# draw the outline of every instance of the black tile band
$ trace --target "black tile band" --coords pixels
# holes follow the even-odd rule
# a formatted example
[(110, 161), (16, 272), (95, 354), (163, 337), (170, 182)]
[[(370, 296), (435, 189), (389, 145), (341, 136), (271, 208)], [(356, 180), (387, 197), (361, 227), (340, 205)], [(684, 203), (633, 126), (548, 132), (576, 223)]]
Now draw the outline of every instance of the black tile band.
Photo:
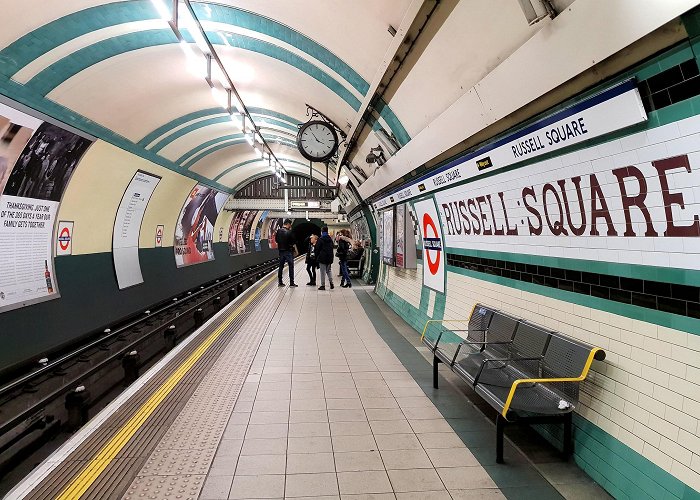
[(517, 263), (508, 261), (460, 255), (452, 253), (446, 253), (447, 264), (456, 267), (568, 291), (656, 310), (700, 319), (700, 287), (668, 283), (563, 269), (545, 266)]

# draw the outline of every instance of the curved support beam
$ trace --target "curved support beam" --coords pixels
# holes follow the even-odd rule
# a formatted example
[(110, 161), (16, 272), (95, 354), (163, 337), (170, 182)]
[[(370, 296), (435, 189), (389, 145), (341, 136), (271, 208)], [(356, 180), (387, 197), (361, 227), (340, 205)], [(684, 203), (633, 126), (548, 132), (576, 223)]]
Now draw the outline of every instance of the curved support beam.
[[(243, 133), (232, 134), (219, 137), (205, 142), (188, 151), (175, 161), (175, 163), (180, 164), (191, 158), (198, 153), (201, 152), (214, 145), (229, 140), (237, 140), (236, 144), (246, 142)], [(262, 134), (266, 141), (270, 142), (274, 142), (285, 145), (289, 145), (286, 138), (269, 134)], [(187, 166), (190, 162), (186, 162), (183, 166)]]
[[(207, 156), (217, 151), (230, 146), (234, 146), (240, 144), (248, 144), (246, 140), (242, 139), (243, 140), (234, 140), (220, 143), (214, 147), (203, 152), (197, 155), (182, 165), (182, 169), (188, 170), (198, 162)], [(285, 141), (275, 140), (268, 140), (266, 137), (266, 141), (288, 147), (295, 150), (297, 149), (297, 145)]]

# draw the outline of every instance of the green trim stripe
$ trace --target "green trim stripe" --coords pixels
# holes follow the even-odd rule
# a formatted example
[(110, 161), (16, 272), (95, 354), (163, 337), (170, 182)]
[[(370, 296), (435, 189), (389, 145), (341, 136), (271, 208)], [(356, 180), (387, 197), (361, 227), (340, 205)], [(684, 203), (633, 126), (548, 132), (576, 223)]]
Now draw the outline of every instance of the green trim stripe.
[[(217, 180), (227, 174), (234, 169), (240, 167), (263, 160), (258, 158), (254, 158), (256, 159), (247, 160), (229, 167), (215, 177), (214, 180)], [(292, 163), (308, 167), (308, 165), (302, 162), (293, 159), (283, 158), (278, 158), (280, 162), (288, 163)], [(243, 182), (249, 183), (256, 179), (249, 179)], [(240, 184), (233, 189), (238, 192)], [(269, 174), (265, 173), (263, 176)]]
[[(179, 165), (192, 156), (208, 147), (226, 140), (239, 139), (246, 139), (242, 133), (231, 134), (212, 139), (203, 143), (188, 151), (175, 161)], [(287, 145), (289, 141), (285, 138), (271, 134), (267, 134), (263, 133), (263, 137), (269, 142), (275, 142)], [(235, 143), (237, 144), (241, 142), (240, 141)]]

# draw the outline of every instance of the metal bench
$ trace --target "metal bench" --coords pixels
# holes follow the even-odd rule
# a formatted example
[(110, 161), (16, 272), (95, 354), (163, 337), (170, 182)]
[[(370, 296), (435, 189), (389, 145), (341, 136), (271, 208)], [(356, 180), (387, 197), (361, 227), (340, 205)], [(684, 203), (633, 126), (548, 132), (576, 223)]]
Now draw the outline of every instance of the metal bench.
[[(586, 378), (594, 359), (601, 361), (606, 358), (603, 350), (481, 304), (476, 304), (467, 320), (431, 320), (427, 322), (422, 335), (423, 342), (433, 353), (433, 386), (438, 389), (438, 364), (443, 363), (473, 387), (476, 393), (499, 412), (497, 419), (497, 463), (503, 463), (503, 432), (507, 424), (515, 423), (524, 425), (557, 422), (564, 422), (564, 456), (568, 457), (572, 450), (572, 414), (578, 402), (580, 382)], [(439, 325), (439, 331), (427, 334), (431, 323)]]

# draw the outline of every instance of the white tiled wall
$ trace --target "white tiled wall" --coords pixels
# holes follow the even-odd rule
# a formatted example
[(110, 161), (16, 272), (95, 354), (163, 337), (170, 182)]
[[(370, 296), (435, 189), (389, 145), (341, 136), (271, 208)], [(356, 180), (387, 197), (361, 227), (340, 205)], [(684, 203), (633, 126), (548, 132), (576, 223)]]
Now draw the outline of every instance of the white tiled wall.
[(422, 284), (422, 267), (419, 263), (417, 269), (405, 269), (383, 265), (385, 269), (385, 278), (384, 285), (395, 294), (415, 308), (420, 308), (420, 303)]
[(472, 304), (478, 301), (528, 319), (605, 349), (607, 356), (604, 362), (594, 361), (593, 371), (583, 385), (578, 413), (622, 442), (696, 490), (700, 490), (700, 429), (698, 423), (700, 412), (700, 336), (652, 324), (454, 273), (448, 273), (448, 291), (444, 319), (458, 319), (468, 316)]

